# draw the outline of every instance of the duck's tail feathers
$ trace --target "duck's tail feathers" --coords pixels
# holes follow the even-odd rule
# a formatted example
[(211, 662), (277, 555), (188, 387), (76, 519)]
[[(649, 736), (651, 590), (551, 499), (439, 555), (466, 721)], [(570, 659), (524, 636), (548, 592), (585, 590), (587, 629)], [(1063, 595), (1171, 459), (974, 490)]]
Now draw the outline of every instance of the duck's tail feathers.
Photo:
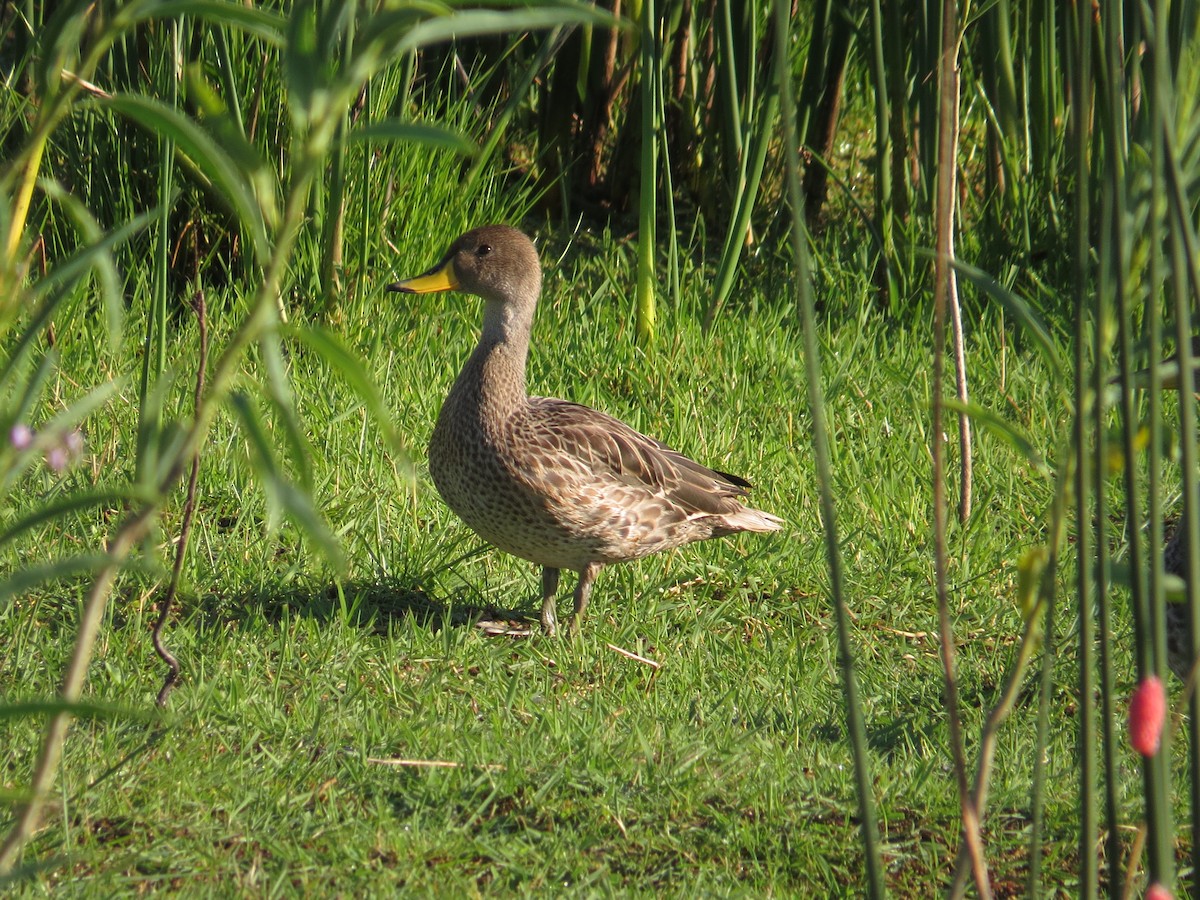
[(769, 513), (753, 508), (745, 507), (735, 512), (726, 514), (721, 517), (728, 528), (730, 532), (750, 531), (763, 533), (777, 531), (783, 528), (785, 520)]

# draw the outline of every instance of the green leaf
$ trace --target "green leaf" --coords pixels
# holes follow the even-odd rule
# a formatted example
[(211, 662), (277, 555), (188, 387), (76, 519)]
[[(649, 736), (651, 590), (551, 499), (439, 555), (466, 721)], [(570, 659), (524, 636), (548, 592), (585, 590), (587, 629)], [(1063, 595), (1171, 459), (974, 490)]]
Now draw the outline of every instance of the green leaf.
[(464, 135), (457, 131), (444, 126), (404, 122), (396, 119), (385, 119), (352, 129), (348, 134), (348, 140), (352, 142), (375, 141), (381, 142), (394, 141), (415, 143), (436, 148), (446, 149), (466, 155), (472, 155), (478, 152), (478, 146)]
[(1026, 435), (1006, 419), (992, 411), (972, 403), (963, 403), (956, 399), (948, 398), (945, 402), (945, 407), (950, 410), (965, 414), (1009, 445), (1043, 476), (1049, 477), (1051, 473), (1048, 463)]
[(1025, 623), (1029, 624), (1035, 615), (1042, 612), (1038, 603), (1042, 578), (1050, 555), (1049, 550), (1045, 545), (1031, 548), (1021, 555), (1018, 564), (1017, 606)]
[(161, 715), (157, 710), (91, 701), (70, 702), (59, 699), (47, 699), (0, 703), (0, 720), (13, 719), (35, 716), (50, 716), (65, 713), (81, 718), (125, 718), (137, 721), (154, 721), (160, 719)]
[(14, 596), (26, 593), (36, 586), (48, 581), (66, 579), (83, 575), (90, 575), (100, 570), (111, 562), (111, 558), (105, 553), (93, 553), (70, 556), (42, 564), (28, 566), (14, 572), (0, 582), (0, 609), (3, 609)]
[(362, 362), (331, 333), (318, 327), (289, 325), (284, 328), (284, 334), (300, 341), (316, 353), (337, 372), (363, 403), (372, 417), (383, 430), (386, 438), (393, 449), (401, 453), (406, 453), (404, 442), (394, 428), (390, 411)]
[(314, 541), (330, 565), (339, 571), (345, 570), (345, 562), (340, 544), (337, 538), (329, 528), (323, 517), (318, 511), (310, 495), (300, 490), (294, 484), (279, 478), (273, 488), (276, 497), (292, 520), (297, 523), (309, 538)]
[[(1053, 367), (1055, 375), (1064, 377), (1067, 370), (1056, 344), (1048, 328), (1027, 301), (983, 271), (956, 259), (953, 263), (955, 270), (1001, 304), (1033, 340), (1045, 359)], [(930, 251), (922, 251), (923, 255), (933, 256)]]
[(17, 521), (0, 535), (0, 547), (21, 534), (44, 523), (66, 514), (100, 506), (109, 505), (119, 506), (131, 502), (150, 502), (153, 498), (145, 491), (132, 486), (126, 488), (83, 492), (69, 495), (58, 500), (38, 507), (33, 513)]
[(264, 334), (260, 341), (260, 347), (267, 376), (267, 392), (284, 426), (284, 432), (294, 464), (300, 473), (300, 481), (305, 490), (311, 491), (312, 487), (310, 460), (313, 454), (313, 449), (304, 432), (291, 389), (281, 349), (279, 332), (273, 331)]
[(269, 437), (260, 417), (247, 397), (238, 391), (230, 398), (250, 445), (252, 458), (266, 489), (270, 506), (277, 506), (299, 526), (306, 536), (315, 543), (329, 562), (339, 570), (345, 567), (339, 542), (317, 510), (310, 495), (300, 490), (285, 478), (276, 458)]
[(469, 9), (424, 20), (412, 26), (396, 45), (393, 52), (398, 54), (443, 41), (499, 34), (511, 34), (568, 25), (589, 25), (607, 28), (618, 27), (629, 27), (629, 23), (591, 5), (561, 1), (537, 7), (508, 10)]
[(241, 390), (230, 394), (230, 401), (238, 418), (251, 449), (251, 456), (261, 473), (269, 475), (277, 479), (281, 476), (270, 439), (259, 415), (247, 396)]
[(314, 114), (312, 106), (321, 72), (321, 62), (317, 51), (316, 16), (312, 2), (296, 4), (289, 17), (283, 63), (288, 102), (295, 120), (305, 120)]
[[(110, 347), (113, 351), (119, 348), (125, 315), (125, 306), (121, 283), (111, 252), (104, 250), (91, 256), (106, 314), (107, 333)], [(74, 222), (83, 239), (78, 243), (85, 247), (99, 246), (104, 237), (104, 232), (85, 205), (77, 198), (63, 189), (57, 182), (41, 178), (39, 185), (44, 194), (64, 208)]]
[(158, 100), (138, 95), (119, 94), (98, 102), (125, 116), (154, 134), (172, 139), (180, 152), (184, 153), (211, 182), (219, 198), (230, 205), (246, 230), (258, 260), (264, 264), (271, 252), (263, 210), (248, 179), (228, 153), (196, 122)]
[[(155, 208), (135, 217), (124, 225), (95, 242), (83, 247), (70, 255), (31, 287), (29, 294), (30, 299), (36, 299), (49, 294), (59, 300), (63, 291), (69, 288), (85, 273), (97, 265), (101, 256), (122, 245), (156, 219), (160, 213), (159, 207)], [(49, 319), (49, 313), (39, 312), (37, 333), (40, 337), (43, 319)]]
[(232, 26), (247, 34), (258, 38), (273, 47), (283, 47), (287, 21), (283, 16), (257, 5), (217, 0), (169, 0), (154, 5), (143, 18), (167, 19), (182, 16), (191, 16), (224, 26)]
[(273, 229), (277, 226), (279, 217), (278, 202), (280, 187), (276, 173), (246, 137), (241, 124), (234, 120), (225, 101), (206, 80), (204, 67), (199, 62), (188, 66), (185, 72), (188, 99), (198, 107), (202, 124), (226, 153), (250, 185), (268, 227)]

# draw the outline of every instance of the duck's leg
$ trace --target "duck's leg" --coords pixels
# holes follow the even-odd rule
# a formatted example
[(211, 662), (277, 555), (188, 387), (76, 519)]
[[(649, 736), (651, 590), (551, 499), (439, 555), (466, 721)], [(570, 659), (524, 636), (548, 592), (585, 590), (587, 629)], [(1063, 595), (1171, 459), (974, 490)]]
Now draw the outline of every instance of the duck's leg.
[(559, 583), (560, 570), (556, 568), (544, 567), (542, 574), (542, 585), (543, 603), (541, 613), (541, 625), (546, 636), (553, 637), (557, 630), (556, 602), (555, 598)]
[(586, 565), (579, 573), (579, 578), (574, 595), (574, 611), (571, 622), (571, 632), (578, 633), (584, 611), (589, 603), (592, 586), (603, 564), (593, 562)]

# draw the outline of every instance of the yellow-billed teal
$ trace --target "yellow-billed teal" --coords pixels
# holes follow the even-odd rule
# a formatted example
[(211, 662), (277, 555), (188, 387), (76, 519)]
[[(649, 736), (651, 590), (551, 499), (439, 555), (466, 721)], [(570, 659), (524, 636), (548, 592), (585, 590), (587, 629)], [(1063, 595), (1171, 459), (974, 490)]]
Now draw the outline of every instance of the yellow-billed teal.
[(541, 626), (549, 636), (557, 631), (555, 597), (562, 568), (579, 572), (571, 629), (577, 629), (598, 571), (606, 564), (636, 559), (692, 542), (746, 531), (767, 533), (782, 528), (782, 519), (741, 503), (751, 484), (742, 478), (705, 467), (604, 413), (564, 400), (528, 396), (526, 388), (526, 363), (534, 314), (543, 278), (537, 250), (525, 234), (509, 226), (491, 225), (470, 231), (456, 239), (439, 262), (425, 274), (389, 285), (388, 291), (418, 293), (459, 290), (485, 300), (481, 337), (442, 405), (429, 448), (429, 470), (439, 493), (452, 510), (482, 538), (500, 549), (543, 566)]

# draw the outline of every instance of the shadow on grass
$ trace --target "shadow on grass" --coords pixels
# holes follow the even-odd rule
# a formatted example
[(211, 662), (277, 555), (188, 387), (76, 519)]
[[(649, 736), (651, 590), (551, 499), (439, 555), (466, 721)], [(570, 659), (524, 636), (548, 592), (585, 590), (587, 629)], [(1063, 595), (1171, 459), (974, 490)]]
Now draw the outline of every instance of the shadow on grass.
[[(880, 758), (891, 759), (901, 757), (908, 759), (925, 758), (932, 750), (925, 722), (916, 712), (876, 723), (867, 729), (867, 741), (871, 752)], [(831, 744), (845, 743), (847, 739), (842, 723), (831, 720), (812, 729), (813, 737)]]
[[(259, 621), (273, 626), (286, 618), (303, 617), (322, 623), (343, 622), (351, 626), (384, 634), (397, 622), (411, 620), (421, 627), (435, 632), (447, 627), (481, 627), (507, 623), (517, 628), (527, 628), (534, 620), (527, 610), (511, 610), (473, 601), (460, 594), (445, 600), (434, 599), (419, 582), (389, 579), (380, 581), (314, 584), (310, 587), (265, 588), (229, 593), (211, 593), (177, 602), (168, 631), (182, 620), (213, 625)], [(125, 624), (118, 613), (113, 624), (119, 627)]]

